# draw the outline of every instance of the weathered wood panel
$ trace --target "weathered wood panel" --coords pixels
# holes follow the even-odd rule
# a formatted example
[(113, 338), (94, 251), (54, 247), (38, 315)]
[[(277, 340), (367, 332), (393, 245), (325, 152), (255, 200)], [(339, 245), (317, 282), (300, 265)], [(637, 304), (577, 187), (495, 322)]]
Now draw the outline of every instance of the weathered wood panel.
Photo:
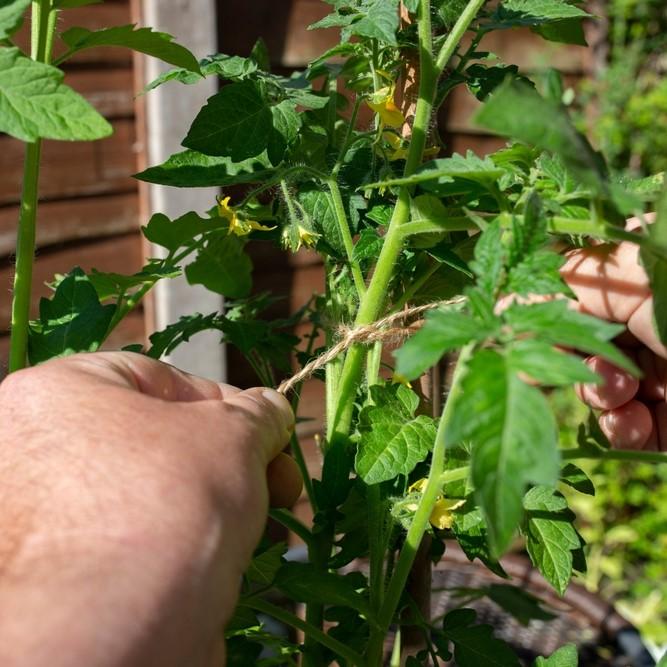
[[(135, 128), (133, 118), (113, 121), (114, 133), (111, 137), (93, 142), (62, 142), (44, 141), (40, 187), (41, 198), (50, 199), (136, 190), (136, 182), (129, 177), (136, 171), (136, 156), (134, 152)], [(4, 176), (0, 181), (0, 205), (17, 202), (20, 198), (24, 147), (22, 143), (8, 136), (1, 136), (0, 141), (0, 168)]]
[[(38, 248), (66, 241), (73, 241), (115, 235), (138, 229), (140, 224), (138, 194), (134, 191), (123, 194), (116, 194), (108, 196), (77, 198), (69, 200), (52, 201), (41, 204), (38, 211), (37, 240)], [(19, 210), (18, 206), (0, 208), (0, 255), (10, 255), (14, 249)]]
[(133, 116), (135, 111), (135, 104), (134, 77), (132, 69), (127, 68), (119, 69), (78, 69), (67, 73), (65, 82), (84, 96), (98, 111), (108, 119), (124, 118)]
[[(52, 293), (45, 284), (51, 281), (56, 273), (66, 273), (75, 266), (80, 266), (85, 270), (96, 268), (102, 271), (135, 272), (142, 267), (142, 257), (140, 237), (135, 233), (83, 245), (69, 245), (60, 250), (47, 252), (37, 255), (33, 282), (33, 291), (32, 314), (36, 316), (39, 299)], [(11, 292), (13, 280), (14, 266), (7, 262), (0, 270), (0, 331), (8, 331), (11, 312)]]

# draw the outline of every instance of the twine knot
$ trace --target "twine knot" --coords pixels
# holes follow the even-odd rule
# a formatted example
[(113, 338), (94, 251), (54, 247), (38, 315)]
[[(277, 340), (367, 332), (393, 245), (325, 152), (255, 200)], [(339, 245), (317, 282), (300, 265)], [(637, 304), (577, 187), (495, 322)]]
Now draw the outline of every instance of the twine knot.
[[(296, 374), (282, 382), (277, 389), (278, 393), (286, 394), (354, 345), (360, 344), (370, 345), (376, 342), (400, 342), (416, 330), (415, 323), (404, 324), (410, 320), (438, 307), (458, 304), (464, 301), (465, 297), (457, 297), (449, 300), (439, 301), (409, 308), (391, 314), (371, 324), (354, 327), (340, 327), (337, 333), (338, 342), (319, 356), (309, 362)], [(395, 326), (401, 322), (403, 326)]]

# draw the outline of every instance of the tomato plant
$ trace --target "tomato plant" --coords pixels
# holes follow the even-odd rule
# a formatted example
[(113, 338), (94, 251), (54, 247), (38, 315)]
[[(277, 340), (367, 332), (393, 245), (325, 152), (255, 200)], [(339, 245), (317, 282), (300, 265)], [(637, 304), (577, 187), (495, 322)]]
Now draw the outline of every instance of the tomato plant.
[[(576, 352), (598, 355), (633, 373), (636, 365), (612, 344), (622, 327), (568, 308), (560, 272), (563, 247), (624, 240), (637, 244), (654, 289), (655, 322), (662, 340), (667, 340), (664, 280), (667, 255), (667, 214), (661, 176), (635, 181), (617, 179), (568, 117), (557, 73), (542, 94), (526, 75), (483, 49), (491, 31), (528, 27), (549, 41), (583, 44), (584, 9), (566, 0), (394, 0), (329, 0), (333, 11), (312, 28), (339, 27), (341, 42), (290, 77), (273, 74), (261, 40), (248, 57), (219, 54), (199, 61), (165, 35), (145, 28), (71, 29), (60, 36), (67, 48), (51, 66), (56, 13), (89, 0), (37, 0), (33, 4), (33, 50), (30, 58), (10, 43), (27, 1), (13, 0), (0, 13), (4, 44), (0, 49), (0, 129), (26, 141), (26, 175), (18, 242), (10, 371), (63, 354), (96, 349), (157, 281), (180, 275), (228, 298), (224, 312), (188, 316), (152, 335), (145, 353), (157, 358), (202, 330), (217, 330), (246, 356), (263, 384), (277, 386), (277, 373), (289, 375), (291, 354), (303, 365), (335, 347), (343, 327), (357, 333), (317, 370), (326, 387), (326, 431), (320, 441), (324, 464), (317, 480), (310, 478), (296, 434), (291, 444), (315, 518), (308, 527), (285, 509), (271, 514), (302, 538), (308, 548), (308, 563), (286, 562), (284, 545), (261, 545), (245, 577), (238, 612), (227, 630), (230, 664), (305, 664), (381, 665), (390, 629), (406, 625), (422, 629), (423, 645), (405, 664), (420, 665), (453, 656), (459, 665), (519, 665), (518, 657), (467, 609), (454, 610), (436, 624), (423, 616), (407, 585), (422, 544), (437, 561), (450, 540), (502, 576), (500, 557), (520, 534), (534, 564), (562, 595), (574, 571), (585, 569), (584, 545), (558, 484), (589, 490), (585, 474), (570, 461), (578, 459), (640, 459), (664, 464), (664, 453), (611, 451), (593, 419), (581, 426), (577, 447), (560, 449), (556, 419), (542, 389), (598, 380)], [(42, 301), (38, 320), (27, 323), (41, 137), (86, 141), (106, 135), (107, 123), (65, 84), (56, 66), (80, 49), (99, 44), (123, 45), (160, 57), (176, 66), (149, 86), (191, 84), (212, 75), (226, 82), (199, 112), (182, 143), (185, 150), (137, 175), (139, 179), (172, 187), (232, 187), (204, 215), (190, 211), (174, 221), (158, 213), (143, 227), (145, 238), (166, 251), (133, 276), (75, 270), (55, 281), (53, 298)], [(252, 295), (252, 263), (246, 251), (249, 241), (273, 243), (294, 253), (305, 247), (320, 254), (326, 268), (326, 287), (287, 321), (266, 321), (260, 318), (272, 295)], [(474, 122), (510, 140), (507, 146), (489, 155), (446, 155), (434, 118), (455, 87), (463, 86), (484, 103)], [(441, 411), (436, 390), (429, 397), (419, 390), (418, 379), (447, 354), (457, 360)], [(391, 320), (405, 336), (412, 306), (431, 305), (422, 327), (395, 351), (387, 374), (382, 350), (397, 333), (386, 326)], [(303, 632), (303, 645), (270, 636), (257, 619), (261, 612)], [(656, 224), (627, 232), (624, 220), (655, 205), (660, 209)], [(537, 665), (576, 665), (576, 650), (566, 647)], [(305, 618), (270, 600), (275, 590), (306, 607)], [(294, 324), (306, 322), (311, 330), (302, 341), (290, 332)], [(277, 651), (273, 658), (259, 658), (267, 643)], [(297, 410), (301, 384), (289, 394)], [(373, 115), (370, 123), (359, 122), (363, 108)], [(400, 653), (400, 631), (393, 633), (395, 653)], [(348, 569), (363, 559), (369, 569)]]

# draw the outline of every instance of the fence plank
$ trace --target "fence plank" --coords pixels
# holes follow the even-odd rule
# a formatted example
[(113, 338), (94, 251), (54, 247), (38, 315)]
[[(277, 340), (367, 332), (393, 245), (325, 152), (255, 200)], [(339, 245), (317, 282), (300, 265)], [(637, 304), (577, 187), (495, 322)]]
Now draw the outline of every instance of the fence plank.
[[(135, 191), (107, 196), (79, 198), (69, 200), (46, 202), (41, 205), (38, 211), (37, 240), (38, 247), (43, 247), (66, 241), (75, 241), (90, 238), (111, 236), (138, 229), (140, 225), (138, 195)], [(19, 211), (18, 206), (0, 208), (0, 255), (10, 255), (15, 247), (16, 228)]]
[(122, 118), (134, 116), (135, 106), (135, 85), (132, 69), (128, 67), (120, 69), (87, 69), (75, 70), (68, 72), (65, 79), (66, 83), (79, 92), (103, 115), (108, 119)]
[[(95, 142), (62, 142), (44, 141), (40, 190), (41, 198), (59, 198), (129, 191), (137, 187), (131, 176), (136, 171), (136, 156), (134, 152), (135, 128), (133, 118), (113, 121), (114, 133), (111, 137)], [(1, 166), (4, 178), (0, 182), (0, 204), (15, 203), (19, 200), (22, 182), (23, 144), (9, 136), (1, 136), (0, 143)]]

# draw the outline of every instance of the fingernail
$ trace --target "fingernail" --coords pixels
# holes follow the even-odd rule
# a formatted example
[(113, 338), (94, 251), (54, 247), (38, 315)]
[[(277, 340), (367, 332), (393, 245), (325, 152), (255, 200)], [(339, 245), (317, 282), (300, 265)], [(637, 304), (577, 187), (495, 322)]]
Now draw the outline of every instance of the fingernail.
[(271, 389), (267, 389), (262, 392), (262, 396), (273, 405), (277, 408), (281, 415), (286, 428), (290, 434), (294, 427), (295, 417), (291, 407), (289, 403), (285, 397), (276, 391)]

